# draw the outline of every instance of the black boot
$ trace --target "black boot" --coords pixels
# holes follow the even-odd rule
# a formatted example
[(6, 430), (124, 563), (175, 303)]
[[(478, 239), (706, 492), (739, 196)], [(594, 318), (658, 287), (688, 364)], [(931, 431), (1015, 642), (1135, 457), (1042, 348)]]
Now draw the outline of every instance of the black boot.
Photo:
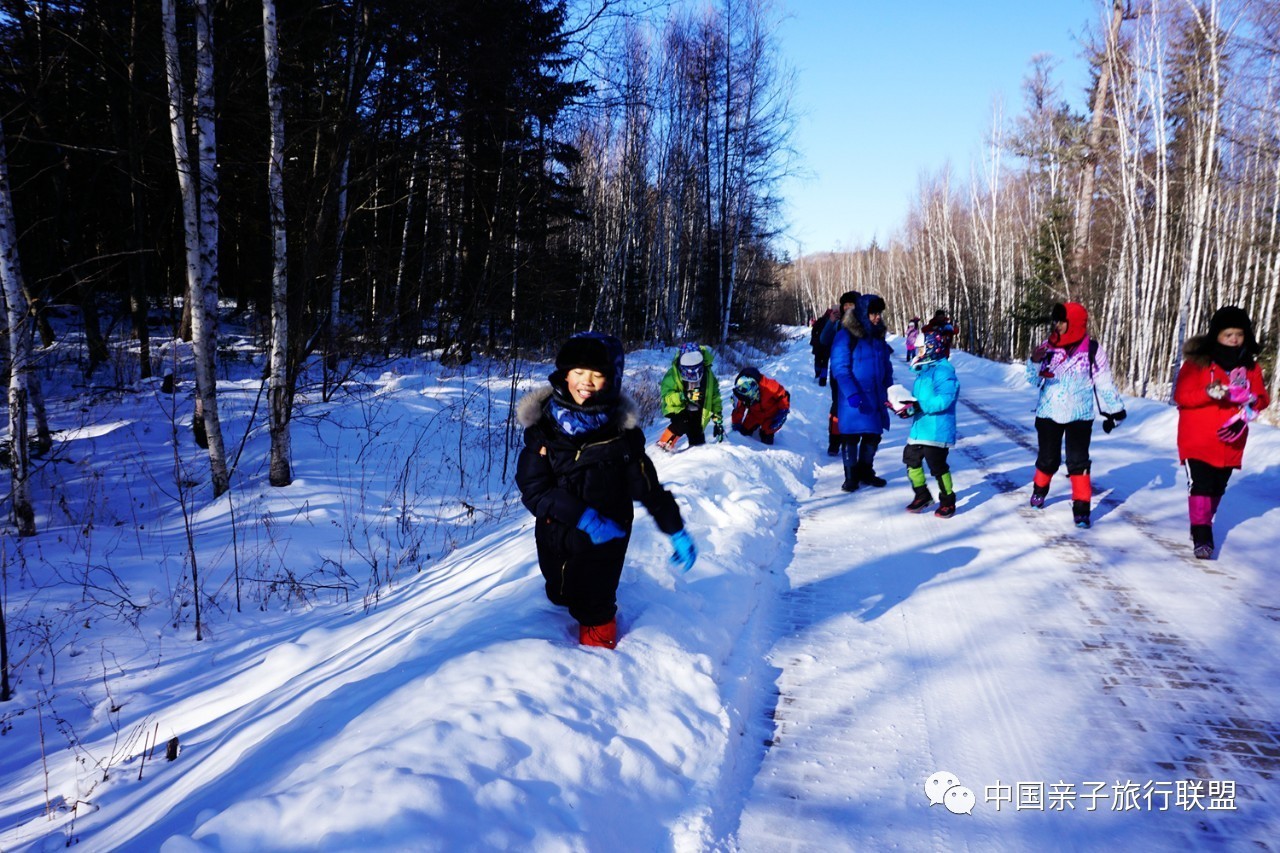
[(842, 454), (845, 476), (841, 487), (842, 491), (849, 492), (856, 491), (860, 484), (859, 467), (856, 463), (856, 448), (842, 445), (840, 449)]
[(940, 494), (939, 501), (940, 505), (934, 513), (936, 517), (943, 518), (950, 518), (956, 513), (956, 494), (952, 492)]
[(932, 505), (933, 501), (933, 497), (929, 489), (926, 485), (915, 487), (915, 497), (906, 507), (907, 512), (918, 513), (922, 512)]
[(1214, 551), (1214, 544), (1211, 525), (1201, 524), (1194, 524), (1190, 527), (1194, 550), (1194, 556), (1199, 559), (1210, 559)]
[(1090, 501), (1076, 499), (1072, 501), (1074, 521), (1076, 527), (1086, 529), (1091, 527)]
[(860, 475), (860, 479), (863, 484), (879, 488), (886, 486), (886, 480), (876, 475), (871, 464), (867, 463), (860, 466), (861, 471)]

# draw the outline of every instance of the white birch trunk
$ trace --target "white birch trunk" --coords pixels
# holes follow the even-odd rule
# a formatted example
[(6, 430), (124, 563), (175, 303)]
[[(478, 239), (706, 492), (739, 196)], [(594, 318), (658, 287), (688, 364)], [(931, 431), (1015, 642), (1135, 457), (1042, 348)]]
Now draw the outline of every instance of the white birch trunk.
[(12, 517), (20, 537), (33, 536), (36, 531), (29, 484), (30, 464), (27, 423), (28, 384), (31, 371), (31, 341), (26, 332), (27, 326), (28, 304), (23, 291), (17, 253), (17, 232), (12, 205), (6, 150), (3, 131), (0, 127), (0, 283), (3, 287), (6, 304), (10, 356), (9, 407), (9, 434), (12, 482)]
[[(161, 0), (162, 22), (169, 96), (169, 117), (183, 211), (187, 274), (187, 300), (191, 307), (193, 344), (196, 378), (197, 417), (202, 422), (210, 456), (211, 476), (215, 497), (229, 489), (229, 478), (216, 401), (216, 373), (214, 367), (214, 336), (213, 313), (216, 309), (216, 281), (206, 280), (200, 228), (199, 188), (188, 144), (184, 121), (182, 88), (178, 55), (176, 17), (173, 0)], [(212, 54), (206, 41), (204, 50), (198, 54), (198, 63), (208, 63), (210, 78), (212, 73)], [(216, 209), (213, 229), (216, 235)]]
[(1093, 103), (1072, 245), (1073, 256), (1072, 273), (1081, 276), (1088, 254), (1088, 240), (1091, 221), (1094, 190), (1102, 132), (1111, 74), (1113, 46), (1118, 43), (1119, 32), (1124, 14), (1124, 4), (1119, 0), (1114, 0), (1110, 25), (1099, 73), (1099, 78)]
[(268, 103), (271, 130), (268, 169), (268, 182), (273, 251), (271, 318), (272, 322), (268, 395), (271, 445), (269, 471), (270, 484), (274, 486), (288, 486), (292, 481), (290, 455), (288, 364), (287, 269), (287, 250), (283, 176), (284, 124), (282, 100), (278, 79), (279, 59), (275, 0), (263, 0), (264, 46)]

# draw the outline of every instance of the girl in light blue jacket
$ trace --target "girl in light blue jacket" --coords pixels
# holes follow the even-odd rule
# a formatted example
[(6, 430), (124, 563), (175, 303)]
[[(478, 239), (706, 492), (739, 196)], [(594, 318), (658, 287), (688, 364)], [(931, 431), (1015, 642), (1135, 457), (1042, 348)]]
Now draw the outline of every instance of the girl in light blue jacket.
[(930, 472), (937, 480), (939, 491), (939, 505), (934, 514), (941, 518), (949, 518), (955, 514), (956, 500), (948, 459), (950, 446), (956, 442), (956, 407), (959, 385), (955, 370), (946, 355), (946, 344), (942, 336), (932, 332), (922, 333), (911, 368), (918, 374), (913, 387), (914, 402), (907, 410), (898, 412), (901, 417), (914, 415), (903, 457), (915, 496), (906, 508), (908, 512), (921, 513), (933, 504), (933, 497), (926, 483), (924, 464), (928, 464)]

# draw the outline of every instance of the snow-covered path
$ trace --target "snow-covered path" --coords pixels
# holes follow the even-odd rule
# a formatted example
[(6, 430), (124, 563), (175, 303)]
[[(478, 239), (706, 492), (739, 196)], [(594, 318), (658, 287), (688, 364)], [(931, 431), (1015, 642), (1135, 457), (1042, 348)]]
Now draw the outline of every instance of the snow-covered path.
[[(746, 805), (737, 842), (746, 851), (905, 849), (1169, 849), (1209, 845), (1271, 850), (1280, 836), (1280, 793), (1272, 779), (1280, 767), (1280, 725), (1276, 721), (1276, 595), (1263, 584), (1268, 557), (1236, 530), (1216, 562), (1194, 561), (1185, 542), (1185, 487), (1175, 486), (1175, 463), (1132, 452), (1153, 421), (1173, 416), (1140, 400), (1132, 429), (1094, 440), (1094, 472), (1099, 501), (1093, 530), (1074, 529), (1063, 481), (1043, 512), (1025, 506), (1034, 452), (1030, 399), (1016, 368), (996, 368), (958, 354), (962, 391), (959, 447), (951, 453), (960, 511), (949, 521), (902, 511), (911, 496), (900, 457), (906, 431), (895, 422), (876, 460), (889, 487), (841, 494), (839, 461), (821, 462), (813, 494), (802, 498), (795, 557), (787, 572), (790, 585), (773, 618), (776, 641), (768, 657), (781, 670), (770, 745)], [(1236, 506), (1251, 528), (1275, 524), (1274, 466), (1264, 474), (1239, 476), (1226, 499)], [(971, 814), (955, 814), (928, 799), (925, 781), (944, 770), (973, 794)], [(816, 402), (799, 375), (791, 386), (806, 408)], [(1189, 779), (1203, 782), (1203, 800), (1195, 801)]]
[[(25, 673), (16, 711), (0, 716), (0, 849), (219, 851), (384, 850), (685, 851), (1159, 849), (1277, 849), (1280, 836), (1280, 594), (1274, 581), (1280, 517), (1280, 435), (1257, 426), (1215, 524), (1221, 552), (1212, 562), (1190, 558), (1184, 481), (1173, 451), (1176, 411), (1155, 401), (1129, 400), (1129, 418), (1112, 435), (1094, 434), (1095, 527), (1075, 530), (1062, 477), (1041, 512), (1025, 506), (1032, 469), (1033, 395), (1020, 369), (958, 354), (960, 440), (951, 457), (959, 500), (954, 519), (905, 513), (911, 494), (900, 458), (907, 424), (895, 421), (876, 461), (889, 486), (842, 494), (840, 464), (824, 454), (828, 389), (816, 386), (800, 329), (781, 354), (759, 364), (793, 392), (793, 414), (772, 448), (741, 438), (654, 458), (663, 482), (676, 494), (701, 556), (687, 575), (671, 569), (669, 543), (645, 517), (638, 520), (619, 595), (622, 638), (616, 651), (578, 648), (570, 619), (546, 602), (532, 547), (532, 520), (517, 505), (474, 527), (467, 542), (441, 558), (403, 556), (394, 541), (369, 537), (403, 501), (398, 493), (364, 498), (366, 516), (349, 514), (334, 496), (345, 472), (365, 478), (411, 466), (390, 451), (428, 434), (478, 455), (490, 446), (442, 432), (441, 398), (490, 399), (479, 411), (501, 424), (509, 377), (444, 373), (417, 363), (367, 382), (395, 433), (370, 471), (322, 436), (295, 440), (295, 454), (311, 467), (294, 487), (260, 495), (245, 529), (263, 528), (292, 567), (322, 566), (334, 553), (329, 529), (414, 568), (381, 591), (377, 605), (327, 603), (285, 612), (223, 613), (203, 643), (152, 614), (132, 629), (102, 620), (71, 639), (55, 673)], [(461, 472), (487, 470), (481, 457), (413, 472), (414, 507), (446, 506)], [(637, 390), (654, 387), (675, 350), (629, 353), (626, 380)], [(204, 554), (226, 552), (236, 521), (210, 503), (199, 531)], [(367, 419), (336, 404), (314, 406), (317, 423), (335, 419), (358, 448)], [(109, 549), (116, 570), (142, 590), (156, 568), (140, 539), (136, 565)], [(32, 570), (86, 559), (52, 529)], [(162, 435), (143, 400), (122, 408), (120, 423)], [(140, 742), (181, 737), (180, 758), (143, 760)], [(86, 460), (114, 458), (82, 438), (68, 450)], [(147, 531), (174, 524), (157, 505)]]

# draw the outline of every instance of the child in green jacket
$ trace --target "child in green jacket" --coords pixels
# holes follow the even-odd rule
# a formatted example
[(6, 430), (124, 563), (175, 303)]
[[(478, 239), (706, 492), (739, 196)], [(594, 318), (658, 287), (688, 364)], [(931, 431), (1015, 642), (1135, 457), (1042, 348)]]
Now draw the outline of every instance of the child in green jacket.
[(687, 342), (681, 348), (660, 384), (662, 414), (670, 419), (670, 424), (657, 442), (662, 449), (672, 453), (680, 436), (687, 436), (691, 446), (705, 444), (705, 429), (708, 422), (714, 422), (713, 435), (717, 441), (723, 441), (724, 435), (721, 398), (717, 379), (711, 369), (714, 355), (710, 348)]

